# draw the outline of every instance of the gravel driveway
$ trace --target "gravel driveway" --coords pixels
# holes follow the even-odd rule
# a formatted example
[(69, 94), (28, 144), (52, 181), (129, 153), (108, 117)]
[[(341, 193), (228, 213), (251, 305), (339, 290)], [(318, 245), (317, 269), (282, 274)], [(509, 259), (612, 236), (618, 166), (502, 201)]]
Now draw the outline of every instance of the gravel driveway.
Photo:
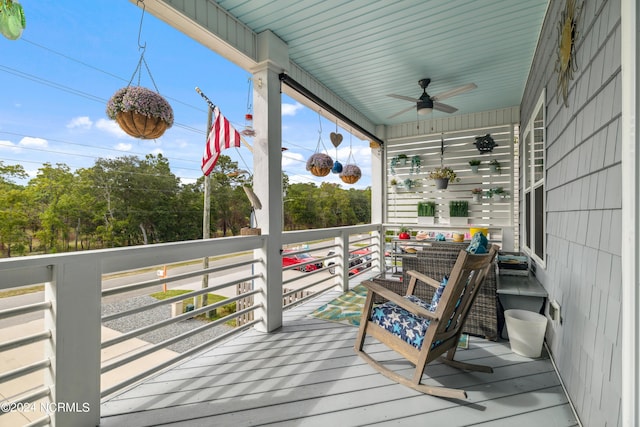
[[(103, 323), (105, 327), (124, 333), (170, 318), (171, 314), (171, 306), (167, 304), (159, 307)], [(155, 344), (206, 324), (206, 322), (195, 319), (187, 319), (138, 336), (139, 339)], [(232, 327), (225, 325), (219, 325), (166, 347), (177, 352), (183, 352), (207, 340), (218, 336), (233, 329)], [(149, 296), (139, 296), (108, 304), (102, 305), (102, 316), (125, 311), (158, 301), (154, 298)]]

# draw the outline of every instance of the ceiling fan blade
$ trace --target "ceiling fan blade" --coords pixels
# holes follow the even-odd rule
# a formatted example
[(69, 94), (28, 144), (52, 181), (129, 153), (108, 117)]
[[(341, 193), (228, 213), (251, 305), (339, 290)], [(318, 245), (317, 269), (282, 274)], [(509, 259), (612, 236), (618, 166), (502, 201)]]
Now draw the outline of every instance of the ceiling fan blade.
[(387, 96), (395, 98), (412, 102), (419, 102), (420, 100), (418, 99), (400, 95), (394, 94), (388, 94)]
[(453, 113), (457, 111), (458, 111), (458, 109), (449, 105), (438, 102), (434, 102), (433, 105), (433, 109), (435, 110), (442, 111), (448, 113)]
[(451, 97), (477, 88), (477, 86), (474, 82), (469, 84), (465, 85), (446, 91), (431, 97), (432, 101), (440, 101)]
[(391, 119), (396, 117), (407, 112), (411, 110), (415, 110), (417, 106), (413, 105), (411, 106), (406, 108), (388, 117), (387, 118), (387, 119)]

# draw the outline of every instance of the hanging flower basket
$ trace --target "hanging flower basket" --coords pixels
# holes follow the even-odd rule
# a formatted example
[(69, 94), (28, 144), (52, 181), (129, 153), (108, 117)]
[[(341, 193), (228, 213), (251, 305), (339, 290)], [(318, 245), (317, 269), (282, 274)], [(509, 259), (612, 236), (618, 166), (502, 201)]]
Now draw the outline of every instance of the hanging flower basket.
[(15, 0), (0, 0), (0, 33), (10, 40), (17, 40), (21, 35), (26, 26), (26, 20), (22, 6)]
[(134, 137), (144, 139), (156, 139), (163, 135), (166, 130), (172, 126), (174, 119), (172, 107), (160, 94), (140, 86), (128, 86), (117, 91), (108, 102), (106, 110), (108, 117), (116, 121), (124, 132)]
[(434, 179), (436, 187), (436, 189), (440, 190), (447, 189), (448, 187), (449, 179), (447, 178), (437, 178), (435, 179)]
[(434, 180), (436, 185), (436, 189), (446, 189), (449, 182), (459, 181), (459, 178), (457, 178), (457, 174), (449, 167), (441, 167), (433, 170), (429, 173), (428, 178)]
[(312, 155), (307, 161), (306, 165), (306, 169), (311, 172), (315, 176), (322, 177), (327, 175), (330, 173), (333, 166), (333, 161), (331, 157), (325, 153), (321, 153), (317, 152)]
[(343, 167), (343, 171), (339, 175), (342, 181), (348, 184), (354, 184), (360, 179), (362, 174), (360, 169), (357, 165), (353, 164), (348, 164)]

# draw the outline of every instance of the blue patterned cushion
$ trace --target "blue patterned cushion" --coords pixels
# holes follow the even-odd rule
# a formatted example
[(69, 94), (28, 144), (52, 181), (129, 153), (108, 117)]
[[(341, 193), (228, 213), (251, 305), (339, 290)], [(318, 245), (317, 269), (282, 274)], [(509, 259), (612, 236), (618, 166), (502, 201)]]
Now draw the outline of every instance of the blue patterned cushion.
[[(413, 314), (389, 301), (373, 308), (371, 319), (372, 321), (416, 348), (420, 349), (426, 330), (430, 323), (429, 319), (422, 318)], [(423, 307), (429, 309), (428, 305), (414, 296), (405, 296), (406, 299)]]
[(435, 312), (440, 299), (441, 299), (445, 287), (448, 281), (448, 276), (444, 276), (439, 286), (434, 293), (431, 302), (429, 306), (424, 308), (427, 308), (430, 312)]

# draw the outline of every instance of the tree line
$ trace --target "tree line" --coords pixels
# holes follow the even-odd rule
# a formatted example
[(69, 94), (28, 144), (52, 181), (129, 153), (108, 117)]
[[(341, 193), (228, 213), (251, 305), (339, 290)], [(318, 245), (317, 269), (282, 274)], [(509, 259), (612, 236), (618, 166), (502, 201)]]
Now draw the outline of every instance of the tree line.
[[(111, 159), (99, 158), (92, 167), (73, 171), (64, 163), (44, 163), (35, 176), (25, 186), (17, 183), (29, 178), (21, 165), (6, 165), (0, 160), (0, 253), (2, 257), (33, 254), (63, 252), (199, 239), (202, 235), (204, 192), (204, 176), (193, 183), (185, 184), (171, 172), (168, 159), (160, 154), (148, 154), (142, 159), (136, 156), (125, 156)], [(287, 176), (283, 173), (284, 209), (284, 230), (307, 229), (351, 225), (370, 222), (370, 190), (343, 189), (338, 184), (290, 184)], [(227, 236), (239, 234), (241, 228), (249, 226), (251, 207), (242, 186), (251, 184), (251, 178), (245, 175), (233, 176), (238, 164), (227, 156), (221, 155), (212, 174), (209, 187), (211, 196), (211, 236)]]

